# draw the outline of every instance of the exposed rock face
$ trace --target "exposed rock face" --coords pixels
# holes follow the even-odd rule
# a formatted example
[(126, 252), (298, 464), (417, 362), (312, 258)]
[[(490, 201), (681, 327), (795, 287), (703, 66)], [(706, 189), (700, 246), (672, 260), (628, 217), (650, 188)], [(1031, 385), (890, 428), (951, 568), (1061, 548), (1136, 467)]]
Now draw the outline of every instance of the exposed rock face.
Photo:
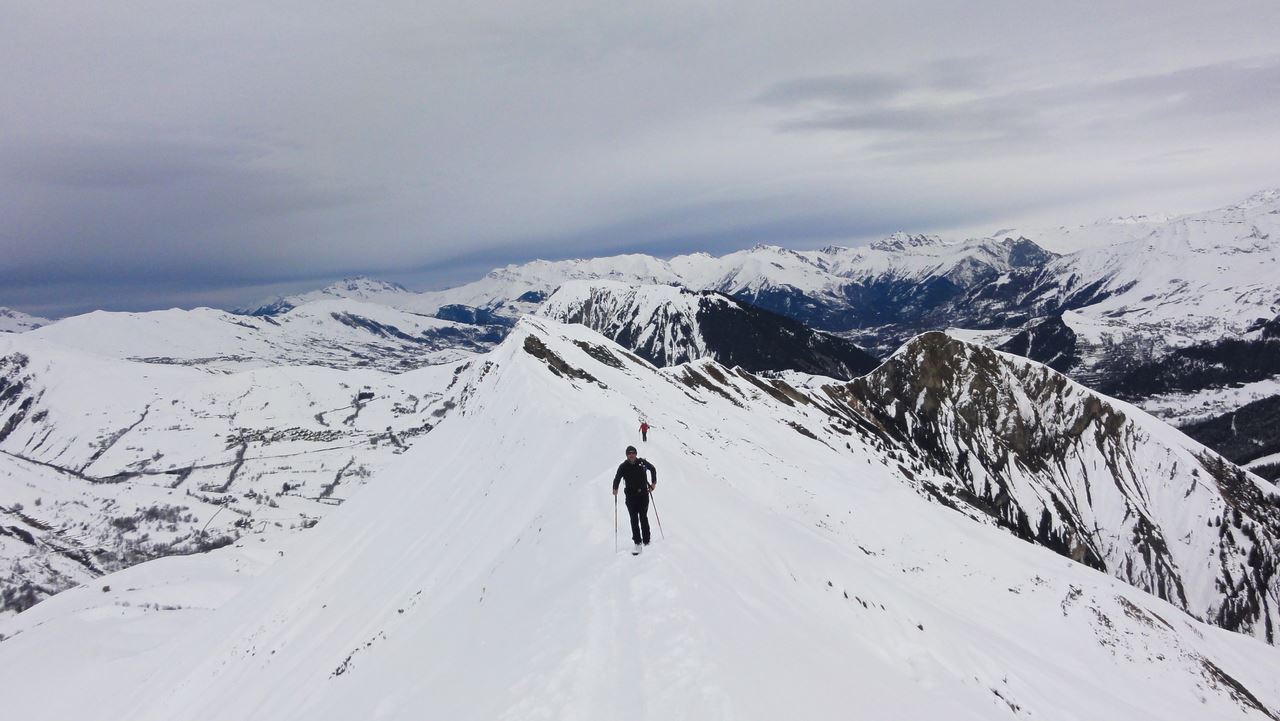
[(1020, 332), (998, 347), (999, 350), (1032, 359), (1064, 373), (1071, 369), (1079, 361), (1076, 333), (1062, 321), (1061, 314), (1045, 320)]
[[(920, 456), (930, 468), (951, 479), (951, 485), (933, 491), (945, 501), (989, 515), (1021, 537), (1120, 578), (1177, 605), (1197, 617), (1274, 641), (1274, 625), (1280, 618), (1275, 549), (1280, 538), (1280, 511), (1272, 487), (1131, 407), (1099, 395), (1038, 364), (1022, 362), (935, 332), (922, 335), (872, 373), (828, 392)], [(1204, 526), (1217, 527), (1218, 534), (1189, 533)]]
[(812, 330), (798, 321), (708, 291), (696, 292), (668, 286), (633, 286), (606, 282), (574, 282), (563, 287), (540, 309), (540, 315), (564, 322), (586, 325), (658, 366), (668, 366), (708, 357), (728, 366), (740, 366), (754, 372), (770, 370), (794, 370), (846, 380), (873, 369), (879, 362), (847, 339)]

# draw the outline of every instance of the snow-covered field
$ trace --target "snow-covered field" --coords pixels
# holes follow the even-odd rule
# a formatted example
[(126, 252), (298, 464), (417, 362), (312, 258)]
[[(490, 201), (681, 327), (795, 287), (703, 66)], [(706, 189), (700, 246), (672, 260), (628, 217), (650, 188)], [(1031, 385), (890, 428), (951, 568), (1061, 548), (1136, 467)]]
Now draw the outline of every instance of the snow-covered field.
[(0, 307), (0, 333), (20, 333), (51, 324), (51, 320), (37, 317), (8, 308)]
[[(6, 711), (21, 719), (98, 719), (605, 718), (838, 718), (1249, 719), (1272, 717), (1280, 706), (1279, 651), (1261, 641), (1198, 623), (1169, 603), (925, 498), (903, 474), (930, 477), (893, 448), (838, 429), (826, 410), (709, 362), (658, 371), (585, 329), (527, 318), (498, 350), (472, 366), (451, 392), (456, 410), (308, 533), (257, 544), (251, 537), (207, 555), (153, 561), (62, 594), (0, 624)], [(610, 478), (628, 442), (658, 467), (654, 545), (638, 558), (616, 551)], [(641, 415), (654, 425), (648, 444), (637, 443), (635, 425)]]
[(395, 371), (461, 360), (491, 348), (498, 339), (486, 336), (483, 329), (408, 312), (377, 303), (348, 299), (315, 300), (277, 317), (251, 317), (207, 308), (131, 313), (94, 312), (69, 318), (24, 335), (96, 355), (163, 365), (184, 365), (215, 371), (231, 371), (278, 366), (322, 366), (332, 368), (373, 368)]
[(1266, 380), (1242, 384), (1237, 387), (1215, 388), (1184, 394), (1165, 394), (1143, 399), (1139, 404), (1143, 409), (1173, 425), (1180, 425), (1217, 416), (1264, 398), (1280, 395), (1280, 378), (1271, 378)]
[(196, 365), (148, 363), (105, 357), (53, 343), (34, 332), (0, 338), (0, 413), (5, 419), (0, 445), (0, 575), (4, 585), (0, 614), (123, 565), (160, 555), (191, 552), (238, 536), (288, 534), (307, 529), (440, 420), (443, 394), (459, 364), (440, 365), (397, 374), (365, 369), (335, 369), (316, 366), (264, 367), (227, 374)]

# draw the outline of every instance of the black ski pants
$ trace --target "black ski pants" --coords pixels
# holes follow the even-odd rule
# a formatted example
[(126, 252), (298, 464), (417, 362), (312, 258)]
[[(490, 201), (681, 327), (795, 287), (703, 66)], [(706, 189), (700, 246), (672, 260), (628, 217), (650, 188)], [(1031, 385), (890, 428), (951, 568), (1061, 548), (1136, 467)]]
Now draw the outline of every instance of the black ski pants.
[(627, 509), (629, 513), (633, 544), (648, 544), (650, 540), (650, 529), (647, 514), (649, 503), (649, 494), (645, 492), (628, 492), (624, 494)]

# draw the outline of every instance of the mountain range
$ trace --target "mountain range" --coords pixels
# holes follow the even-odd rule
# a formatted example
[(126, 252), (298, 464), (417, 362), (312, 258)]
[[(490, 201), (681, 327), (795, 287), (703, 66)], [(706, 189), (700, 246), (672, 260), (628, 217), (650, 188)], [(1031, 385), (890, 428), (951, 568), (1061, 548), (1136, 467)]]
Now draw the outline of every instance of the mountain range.
[[(88, 314), (0, 334), (0, 649), (8, 710), (24, 718), (672, 717), (833, 717), (856, 707), (876, 717), (1174, 718), (1280, 718), (1280, 685), (1272, 678), (1279, 607), (1280, 492), (1267, 478), (1280, 471), (1280, 290), (1275, 281), (1280, 192), (1204, 214), (1111, 220), (1083, 228), (1004, 232), (963, 242), (899, 233), (865, 247), (796, 251), (766, 245), (723, 256), (628, 256), (507, 266), (461, 288), (423, 293), (364, 278), (242, 309)], [(621, 553), (607, 482), (629, 442), (659, 468), (654, 544), (637, 559)]]
[[(412, 312), (478, 324), (499, 335), (519, 316), (533, 312), (562, 285), (582, 281), (675, 286), (694, 291), (712, 291), (848, 340), (881, 358), (918, 333), (935, 329), (1041, 361), (1081, 382), (1137, 404), (1176, 425), (1188, 426), (1215, 418), (1229, 424), (1238, 408), (1280, 395), (1280, 242), (1280, 190), (1269, 190), (1216, 210), (1178, 215), (1121, 217), (1077, 227), (999, 231), (991, 237), (962, 240), (899, 233), (861, 248), (829, 247), (811, 252), (764, 245), (718, 257), (698, 253), (665, 260), (639, 255), (553, 262), (539, 261), (497, 269), (478, 281), (445, 291), (415, 293), (369, 281), (346, 281), (320, 293), (330, 295), (350, 294)], [(259, 314), (305, 302), (305, 294), (248, 310)], [(1280, 444), (1280, 431), (1261, 434), (1257, 446)], [(1246, 453), (1233, 458), (1252, 464), (1256, 458)]]
[[(25, 718), (342, 718), (423, 714), (465, 718), (601, 715), (644, 719), (683, 713), (769, 719), (786, 710), (808, 718), (835, 715), (854, 706), (875, 717), (992, 716), (1174, 718), (1189, 708), (1213, 718), (1266, 718), (1280, 706), (1280, 689), (1267, 671), (1280, 657), (1268, 643), (1277, 607), (1273, 555), (1280, 512), (1264, 483), (1138, 410), (1086, 390), (1041, 365), (938, 334), (915, 338), (869, 375), (809, 390), (705, 359), (660, 369), (583, 326), (528, 316), (491, 352), (436, 376), (438, 422), (311, 528), (267, 533), (268, 503), (221, 549), (139, 565), (58, 595), (0, 624), (9, 709)], [(654, 426), (641, 450), (658, 468), (658, 537), (642, 556), (616, 555), (607, 480), (640, 415)]]

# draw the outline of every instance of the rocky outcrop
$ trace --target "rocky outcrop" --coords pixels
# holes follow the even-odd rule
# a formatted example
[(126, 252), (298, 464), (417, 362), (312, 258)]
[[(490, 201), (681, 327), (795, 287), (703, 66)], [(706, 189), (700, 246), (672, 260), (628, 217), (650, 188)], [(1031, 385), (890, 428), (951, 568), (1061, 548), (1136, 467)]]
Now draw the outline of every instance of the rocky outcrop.
[(966, 512), (985, 514), (1020, 537), (1122, 579), (1183, 608), (1193, 616), (1273, 641), (1280, 616), (1276, 549), (1280, 539), (1280, 498), (1271, 486), (1131, 406), (1093, 392), (1040, 364), (1020, 361), (934, 332), (917, 338), (872, 373), (843, 386), (827, 388), (829, 394), (876, 425), (950, 482), (935, 492)]

